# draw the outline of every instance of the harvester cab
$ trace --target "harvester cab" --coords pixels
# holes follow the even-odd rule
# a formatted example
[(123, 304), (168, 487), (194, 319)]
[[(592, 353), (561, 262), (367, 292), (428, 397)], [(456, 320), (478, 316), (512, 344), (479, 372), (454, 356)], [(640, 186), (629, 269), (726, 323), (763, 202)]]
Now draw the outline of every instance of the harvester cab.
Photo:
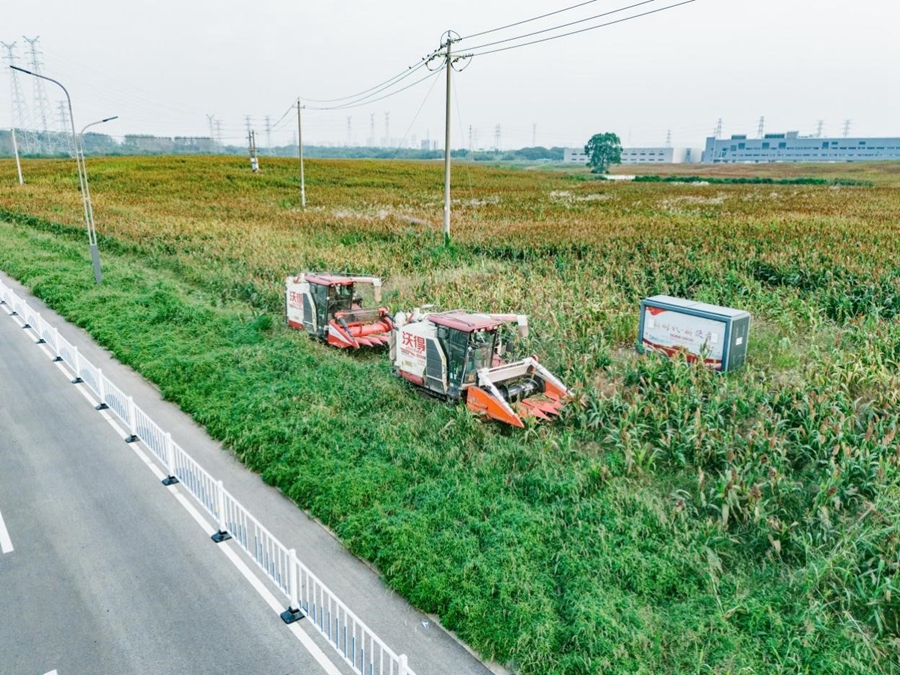
[(335, 347), (344, 348), (377, 347), (387, 345), (394, 324), (388, 309), (383, 307), (364, 309), (362, 297), (357, 291), (357, 285), (372, 285), (375, 303), (381, 302), (381, 279), (375, 277), (343, 276), (328, 274), (303, 273), (286, 279), (286, 316), (288, 325), (299, 330), (303, 330)]
[(533, 357), (506, 364), (502, 358), (501, 328), (510, 323), (517, 324), (520, 337), (527, 337), (528, 324), (525, 315), (468, 313), (463, 310), (431, 314), (396, 315), (396, 331), (391, 333), (390, 357), (396, 374), (433, 395), (451, 401), (465, 400), (468, 408), (474, 412), (519, 427), (524, 426), (523, 417), (532, 417), (544, 420), (557, 416), (568, 394), (567, 387)]

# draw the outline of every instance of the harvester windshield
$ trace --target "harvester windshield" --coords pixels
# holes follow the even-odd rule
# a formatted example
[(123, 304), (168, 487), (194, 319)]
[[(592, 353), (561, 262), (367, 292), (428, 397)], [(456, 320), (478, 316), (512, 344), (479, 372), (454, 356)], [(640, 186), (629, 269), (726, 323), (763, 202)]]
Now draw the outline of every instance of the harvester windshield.
[(329, 305), (331, 312), (344, 311), (349, 311), (353, 308), (355, 292), (353, 285), (336, 285), (329, 288)]
[(490, 368), (493, 364), (493, 357), (495, 350), (496, 331), (478, 331), (470, 333), (470, 342), (468, 352), (468, 357), (466, 362), (465, 381), (475, 381), (474, 378), (476, 371), (484, 368)]

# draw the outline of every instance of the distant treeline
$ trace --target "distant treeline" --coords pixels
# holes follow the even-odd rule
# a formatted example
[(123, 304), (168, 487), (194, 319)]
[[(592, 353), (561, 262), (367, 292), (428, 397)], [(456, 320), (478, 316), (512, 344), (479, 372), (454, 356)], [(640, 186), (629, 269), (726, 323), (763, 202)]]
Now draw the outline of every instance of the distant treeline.
[[(248, 155), (247, 146), (227, 145), (221, 146), (208, 137), (163, 137), (148, 135), (127, 135), (120, 141), (108, 135), (96, 133), (86, 133), (84, 137), (85, 154), (109, 156), (138, 155), (208, 155), (213, 154)], [(443, 158), (443, 150), (422, 150), (407, 148), (305, 146), (303, 155), (313, 158), (350, 158), (434, 160)], [(451, 150), (453, 158), (483, 161), (562, 161), (564, 149), (560, 147), (532, 147), (514, 150), (484, 151)], [(31, 135), (16, 132), (20, 157), (70, 157), (70, 134), (46, 133)], [(298, 148), (293, 145), (259, 149), (259, 156), (298, 157)], [(10, 130), (0, 130), (0, 157), (14, 156)]]

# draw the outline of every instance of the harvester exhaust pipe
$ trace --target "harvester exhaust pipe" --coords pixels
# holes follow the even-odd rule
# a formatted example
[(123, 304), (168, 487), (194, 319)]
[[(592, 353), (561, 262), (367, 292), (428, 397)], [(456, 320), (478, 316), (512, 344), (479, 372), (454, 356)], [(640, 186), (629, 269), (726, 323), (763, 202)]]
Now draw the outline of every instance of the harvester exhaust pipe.
[(517, 315), (516, 320), (517, 320), (518, 332), (519, 337), (524, 339), (528, 337), (528, 319), (527, 315)]

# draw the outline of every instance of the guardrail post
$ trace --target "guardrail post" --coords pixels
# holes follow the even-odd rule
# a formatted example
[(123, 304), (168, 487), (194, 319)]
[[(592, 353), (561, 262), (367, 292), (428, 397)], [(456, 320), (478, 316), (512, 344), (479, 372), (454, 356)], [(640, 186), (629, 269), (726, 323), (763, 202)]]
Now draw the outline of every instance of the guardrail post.
[(399, 675), (408, 675), (409, 671), (408, 664), (408, 657), (404, 654), (399, 655)]
[(136, 415), (133, 397), (129, 396), (127, 403), (127, 412), (129, 431), (130, 435), (125, 440), (126, 443), (133, 443), (138, 440), (136, 422)]
[(43, 338), (43, 331), (45, 323), (42, 317), (38, 312), (37, 317), (37, 333), (38, 339), (35, 344), (45, 344), (46, 340)]
[(290, 603), (288, 608), (280, 615), (285, 624), (291, 624), (306, 617), (300, 606), (299, 599), (298, 564), (296, 550), (292, 548), (289, 551), (290, 560), (289, 579)]
[(108, 409), (109, 407), (105, 401), (105, 382), (102, 370), (98, 368), (97, 370), (98, 378), (98, 383), (100, 403), (94, 408), (99, 411)]
[(177, 484), (179, 480), (176, 475), (176, 464), (174, 454), (174, 444), (172, 440), (171, 434), (167, 432), (165, 435), (165, 463), (168, 474), (166, 478), (162, 480), (162, 484), (166, 486)]
[(73, 346), (73, 349), (75, 353), (74, 358), (75, 364), (74, 362), (75, 377), (72, 381), (73, 384), (78, 384), (83, 383), (83, 379), (80, 376), (80, 353), (77, 347)]
[(59, 348), (59, 332), (56, 328), (51, 326), (53, 333), (53, 351), (55, 355), (53, 362), (59, 362), (63, 361)]
[(223, 483), (220, 479), (216, 484), (215, 499), (218, 524), (218, 531), (210, 537), (216, 543), (221, 543), (233, 537), (227, 532), (225, 520), (224, 497), (224, 487)]

